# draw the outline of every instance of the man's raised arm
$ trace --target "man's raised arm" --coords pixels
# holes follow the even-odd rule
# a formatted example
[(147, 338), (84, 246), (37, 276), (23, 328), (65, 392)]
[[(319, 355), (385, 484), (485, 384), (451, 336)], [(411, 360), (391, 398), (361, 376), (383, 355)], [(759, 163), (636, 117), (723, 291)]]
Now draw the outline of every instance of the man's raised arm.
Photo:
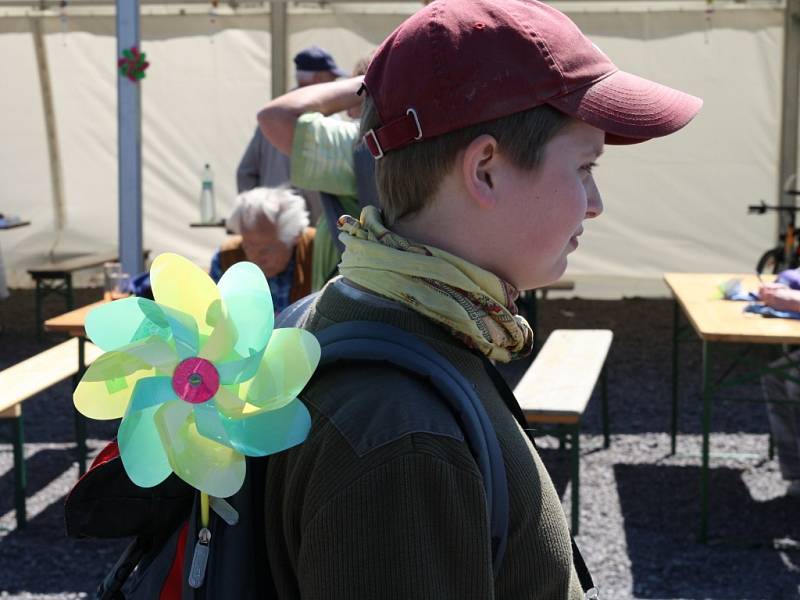
[(362, 100), (357, 93), (362, 84), (363, 76), (358, 77), (302, 87), (291, 91), (270, 101), (258, 114), (257, 118), (261, 132), (276, 148), (286, 155), (291, 155), (296, 120), (303, 114), (315, 111), (327, 116), (359, 105)]

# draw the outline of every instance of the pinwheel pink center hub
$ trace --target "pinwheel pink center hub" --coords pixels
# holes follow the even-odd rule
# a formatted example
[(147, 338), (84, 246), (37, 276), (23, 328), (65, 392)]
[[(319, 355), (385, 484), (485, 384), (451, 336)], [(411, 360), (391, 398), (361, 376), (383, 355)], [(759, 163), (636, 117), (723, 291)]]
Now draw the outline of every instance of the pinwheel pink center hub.
[(180, 399), (192, 404), (201, 404), (212, 398), (216, 393), (219, 387), (219, 374), (212, 363), (202, 358), (193, 357), (184, 360), (176, 367), (172, 379), (172, 387)]

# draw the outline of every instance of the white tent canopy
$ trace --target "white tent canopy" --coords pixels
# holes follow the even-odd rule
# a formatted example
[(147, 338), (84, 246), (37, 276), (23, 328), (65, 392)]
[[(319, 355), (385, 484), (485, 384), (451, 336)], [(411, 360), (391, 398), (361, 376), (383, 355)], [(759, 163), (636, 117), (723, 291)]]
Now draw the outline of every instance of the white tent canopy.
[[(622, 68), (701, 96), (706, 104), (697, 119), (678, 135), (634, 147), (608, 147), (596, 175), (607, 209), (600, 219), (587, 225), (579, 251), (571, 257), (568, 274), (579, 282), (577, 293), (593, 296), (661, 293), (660, 279), (664, 271), (751, 271), (759, 254), (775, 242), (776, 217), (746, 215), (746, 205), (763, 199), (772, 204), (778, 200), (784, 7), (777, 3), (715, 3), (707, 14), (705, 2), (659, 2), (555, 2)], [(32, 226), (0, 233), (0, 242), (10, 287), (30, 285), (25, 269), (45, 259), (52, 247), (59, 256), (106, 250), (117, 245), (117, 74), (113, 5), (71, 2), (65, 13), (35, 10), (0, 0), (0, 75), (4, 92), (0, 97), (0, 211), (32, 220)], [(142, 5), (141, 44), (151, 65), (141, 85), (142, 102), (144, 245), (155, 253), (173, 250), (205, 265), (224, 236), (223, 230), (188, 228), (197, 219), (201, 169), (207, 161), (214, 169), (218, 213), (226, 214), (235, 195), (235, 168), (255, 127), (255, 113), (272, 94), (269, 3), (241, 3), (235, 10), (223, 4), (210, 15), (211, 3)], [(405, 18), (420, 7), (418, 3), (287, 5), (287, 73), (291, 76), (290, 59), (299, 49), (314, 44), (327, 48), (345, 70), (372, 49)], [(52, 94), (53, 117), (63, 180), (64, 229), (58, 232), (45, 121), (34, 40), (37, 25), (42, 28)]]

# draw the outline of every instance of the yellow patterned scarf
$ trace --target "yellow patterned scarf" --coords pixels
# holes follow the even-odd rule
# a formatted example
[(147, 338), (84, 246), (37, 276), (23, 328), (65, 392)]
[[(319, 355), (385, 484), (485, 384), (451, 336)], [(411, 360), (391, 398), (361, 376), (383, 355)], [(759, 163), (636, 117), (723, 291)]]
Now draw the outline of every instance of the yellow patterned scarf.
[(380, 212), (375, 207), (365, 207), (359, 220), (344, 214), (339, 220), (340, 238), (345, 247), (339, 270), (342, 275), (359, 286), (406, 305), (449, 329), (457, 337), (490, 358), (505, 362), (529, 354), (533, 345), (533, 332), (525, 319), (518, 314), (515, 302), (519, 294), (515, 288), (491, 273), (437, 248), (414, 243), (390, 231), (383, 225)]

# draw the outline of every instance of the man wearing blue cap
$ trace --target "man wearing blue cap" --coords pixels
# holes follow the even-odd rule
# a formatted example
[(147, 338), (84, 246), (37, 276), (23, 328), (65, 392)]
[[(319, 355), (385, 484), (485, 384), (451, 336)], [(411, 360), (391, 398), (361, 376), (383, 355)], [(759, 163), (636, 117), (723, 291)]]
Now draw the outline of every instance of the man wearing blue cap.
[[(289, 158), (273, 146), (261, 133), (257, 126), (255, 132), (237, 168), (237, 189), (239, 193), (258, 187), (273, 188), (288, 184), (290, 179), (290, 167)], [(332, 56), (325, 50), (316, 46), (312, 46), (299, 52), (294, 58), (297, 87), (302, 87), (313, 84), (333, 81), (344, 74), (338, 67)], [(318, 193), (302, 191), (314, 222), (320, 213)]]
[(298, 53), (294, 58), (298, 87), (303, 87), (307, 85), (328, 82), (335, 80), (336, 78), (348, 75), (337, 66), (332, 56), (325, 50), (317, 46), (311, 46)]

